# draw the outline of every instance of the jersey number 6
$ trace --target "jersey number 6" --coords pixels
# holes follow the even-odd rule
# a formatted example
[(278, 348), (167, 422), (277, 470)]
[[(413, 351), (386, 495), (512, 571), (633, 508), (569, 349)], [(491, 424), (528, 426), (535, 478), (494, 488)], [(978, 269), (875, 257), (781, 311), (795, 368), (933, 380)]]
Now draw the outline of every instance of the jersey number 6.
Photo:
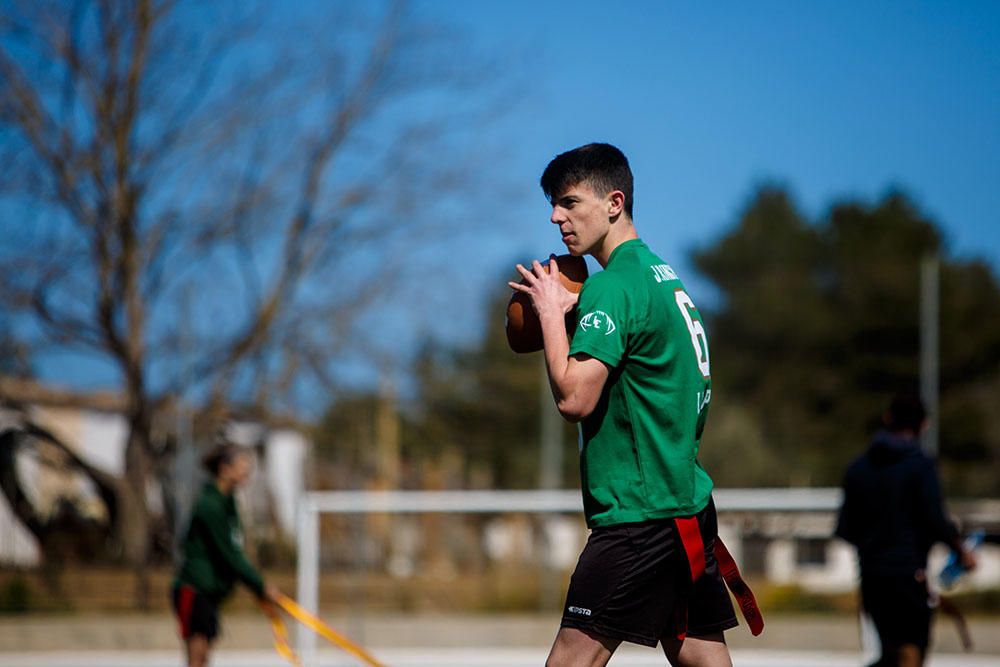
[(699, 369), (705, 379), (710, 378), (710, 366), (707, 336), (701, 322), (692, 318), (692, 313), (695, 309), (695, 305), (689, 296), (683, 290), (677, 289), (675, 293), (676, 303), (685, 321), (690, 334), (691, 340), (695, 353)]

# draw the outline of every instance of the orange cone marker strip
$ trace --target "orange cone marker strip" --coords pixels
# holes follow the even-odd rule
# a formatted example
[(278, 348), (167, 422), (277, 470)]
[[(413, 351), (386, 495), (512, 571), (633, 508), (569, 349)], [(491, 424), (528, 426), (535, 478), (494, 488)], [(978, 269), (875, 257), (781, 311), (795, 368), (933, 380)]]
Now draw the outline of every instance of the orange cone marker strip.
[[(301, 607), (293, 600), (285, 596), (280, 596), (277, 601), (278, 605), (292, 617), (327, 640), (333, 645), (354, 656), (370, 667), (387, 667), (364, 649), (335, 631), (318, 618)], [(289, 644), (287, 630), (283, 621), (272, 605), (263, 603), (262, 607), (269, 618), (274, 636), (274, 645), (277, 652), (292, 664), (301, 667), (301, 661)]]

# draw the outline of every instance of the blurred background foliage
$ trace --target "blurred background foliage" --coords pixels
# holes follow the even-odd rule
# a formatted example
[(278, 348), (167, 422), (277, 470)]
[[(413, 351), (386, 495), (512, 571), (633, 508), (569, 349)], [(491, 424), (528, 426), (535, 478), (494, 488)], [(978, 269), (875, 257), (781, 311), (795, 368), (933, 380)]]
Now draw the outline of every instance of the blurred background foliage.
[[(863, 450), (893, 392), (917, 387), (919, 372), (919, 276), (921, 259), (935, 253), (941, 258), (941, 376), (940, 459), (947, 492), (960, 496), (998, 495), (1000, 484), (995, 472), (1000, 453), (1000, 430), (994, 406), (1000, 383), (1000, 293), (995, 273), (986, 264), (949, 255), (939, 228), (902, 192), (892, 191), (876, 202), (837, 201), (819, 220), (808, 220), (784, 188), (767, 184), (757, 190), (722, 237), (692, 251), (693, 264), (715, 293), (694, 294), (709, 324), (714, 386), (712, 411), (700, 456), (719, 486), (837, 485), (848, 461)], [(412, 370), (417, 390), (400, 405), (401, 451), (410, 470), (447, 465), (449, 486), (522, 488), (538, 485), (540, 410), (548, 408), (539, 355), (515, 355), (506, 348), (502, 317), (509, 292), (500, 288), (490, 302), (488, 322), (480, 339), (465, 348), (426, 341)], [(336, 401), (316, 427), (317, 452), (336, 467), (354, 469), (346, 486), (363, 486), (363, 453), (373, 447), (375, 394)], [(564, 484), (577, 485), (575, 428), (564, 429)]]
[[(582, 108), (561, 90), (579, 85), (571, 76), (555, 90), (566, 106), (545, 99), (514, 117), (542, 71), (586, 72), (588, 84), (617, 62), (601, 49), (596, 68), (579, 49), (563, 49), (545, 21), (540, 36), (573, 63), (556, 66), (517, 20), (523, 42), (482, 39), (478, 27), (500, 23), (473, 14), (476, 31), (442, 20), (460, 5), (433, 12), (419, 3), (306, 3), (293, 12), (266, 1), (115, 3), (16, 0), (0, 4), (0, 308), (0, 376), (113, 387), (123, 395), (127, 429), (123, 478), (113, 480), (84, 464), (56, 436), (0, 439), (0, 483), (9, 499), (24, 489), (16, 457), (44, 459), (88, 475), (101, 494), (107, 521), (87, 523), (70, 504), (32, 524), (46, 558), (43, 572), (0, 579), (0, 610), (75, 608), (74, 576), (59, 577), (59, 567), (129, 562), (137, 575), (136, 607), (149, 606), (152, 569), (167, 559), (176, 524), (148, 507), (151, 482), (169, 509), (172, 483), (195, 472), (170, 473), (184, 447), (205, 448), (228, 421), (244, 418), (310, 429), (315, 447), (308, 486), (319, 489), (533, 488), (544, 483), (541, 446), (553, 411), (540, 355), (514, 355), (502, 334), (507, 275), (495, 275), (491, 297), (480, 299), (498, 253), (538, 239), (523, 232), (544, 206), (515, 156), (535, 169), (573, 137), (612, 127), (643, 177), (672, 187), (644, 189), (641, 205), (663, 212), (665, 194), (694, 214), (638, 215), (638, 229), (660, 242), (698, 238), (688, 258), (671, 254), (708, 322), (715, 393), (700, 456), (719, 486), (836, 486), (848, 460), (862, 451), (891, 395), (918, 380), (920, 263), (931, 254), (941, 261), (940, 463), (949, 496), (1000, 496), (1000, 417), (994, 408), (1000, 380), (1000, 290), (993, 266), (950, 250), (943, 231), (962, 228), (962, 214), (935, 221), (901, 190), (876, 199), (842, 199), (818, 215), (807, 215), (786, 186), (770, 184), (758, 188), (722, 232), (704, 220), (735, 204), (726, 196), (750, 171), (735, 160), (728, 182), (717, 161), (777, 154), (812, 155), (812, 137), (836, 145), (835, 135), (815, 131), (824, 111), (775, 95), (786, 75), (723, 30), (696, 42), (714, 57), (701, 59), (662, 29), (684, 32), (684, 22), (643, 20), (657, 40), (655, 49), (638, 34), (627, 45), (679, 62), (719, 60), (721, 77), (657, 66), (654, 78), (633, 58), (621, 84), (660, 82), (671, 100), (614, 111), (596, 100)], [(794, 82), (797, 101), (820, 99), (863, 137), (900, 117), (888, 111), (858, 127), (854, 98), (878, 107), (878, 89), (888, 90), (899, 109), (925, 109), (924, 122), (947, 127), (932, 99), (900, 95), (898, 62), (858, 50), (854, 66), (839, 57), (787, 75), (831, 87), (819, 97)], [(843, 185), (861, 193), (893, 171), (883, 163), (832, 150), (821, 159), (845, 159), (857, 177), (817, 185), (796, 162), (763, 161), (771, 171), (793, 174), (804, 193)], [(981, 171), (991, 153), (988, 132), (969, 140), (954, 128), (937, 139), (978, 149), (949, 162), (950, 174), (974, 183), (958, 167)], [(557, 479), (565, 488), (578, 485), (576, 428), (558, 422)], [(290, 567), (292, 547), (262, 527), (253, 555), (265, 566)], [(767, 117), (728, 111), (741, 86), (760, 88), (782, 111), (760, 104)], [(767, 12), (723, 9), (744, 38)], [(916, 77), (915, 89), (949, 101), (972, 99)], [(918, 71), (958, 72), (958, 65), (927, 68), (922, 58), (941, 52), (917, 41)], [(120, 577), (82, 582), (127, 600)], [(792, 589), (775, 593), (773, 606), (814, 604)], [(828, 55), (787, 11), (810, 56)], [(483, 311), (485, 326), (470, 336), (456, 318)], [(917, 123), (889, 153), (906, 163)], [(843, 94), (826, 71), (866, 85)], [(718, 57), (720, 35), (739, 49), (739, 58)], [(957, 128), (978, 128), (975, 113), (948, 120)], [(917, 195), (933, 189), (904, 170)], [(553, 115), (550, 124), (525, 123), (526, 114)], [(989, 100), (959, 107), (989, 114)], [(564, 32), (579, 44), (588, 32), (582, 27)], [(663, 109), (680, 125), (662, 132)], [(527, 596), (505, 586), (511, 605)], [(767, 139), (750, 150), (740, 137)], [(962, 71), (980, 65), (965, 55)], [(761, 30), (760, 38), (789, 47)], [(798, 113), (810, 123), (786, 123)]]

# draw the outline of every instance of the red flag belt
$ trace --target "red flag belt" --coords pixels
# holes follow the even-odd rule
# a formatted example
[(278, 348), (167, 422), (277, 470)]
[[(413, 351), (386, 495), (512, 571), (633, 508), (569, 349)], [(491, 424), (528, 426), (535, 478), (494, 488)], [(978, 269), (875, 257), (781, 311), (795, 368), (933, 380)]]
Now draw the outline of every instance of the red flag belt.
[(735, 560), (720, 538), (716, 537), (714, 549), (714, 554), (724, 580), (727, 586), (737, 600), (742, 613), (754, 637), (760, 635), (764, 628), (764, 621), (759, 607), (752, 591), (741, 575)]

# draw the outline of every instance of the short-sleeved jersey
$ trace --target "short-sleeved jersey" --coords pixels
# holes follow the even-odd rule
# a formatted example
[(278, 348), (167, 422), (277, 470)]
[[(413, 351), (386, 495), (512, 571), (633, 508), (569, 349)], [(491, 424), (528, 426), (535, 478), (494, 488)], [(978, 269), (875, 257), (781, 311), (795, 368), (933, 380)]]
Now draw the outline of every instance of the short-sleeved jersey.
[(619, 245), (612, 253), (604, 270), (591, 276), (583, 286), (578, 305), (578, 322), (569, 354), (585, 354), (604, 362), (612, 369), (595, 410), (581, 423), (581, 472), (586, 520), (591, 527), (693, 515), (708, 505), (713, 483), (696, 458), (711, 396), (708, 344), (700, 314), (672, 269), (637, 238)]

